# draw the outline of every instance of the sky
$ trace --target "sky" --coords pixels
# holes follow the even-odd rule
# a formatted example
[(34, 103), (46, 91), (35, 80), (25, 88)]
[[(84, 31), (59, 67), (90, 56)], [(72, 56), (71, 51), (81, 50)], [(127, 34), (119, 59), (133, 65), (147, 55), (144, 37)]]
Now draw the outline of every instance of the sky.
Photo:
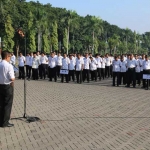
[[(119, 26), (121, 28), (128, 28), (139, 33), (150, 32), (150, 0), (39, 0), (40, 3), (45, 4), (49, 3), (54, 7), (58, 7), (65, 8), (68, 10), (75, 10), (78, 14), (82, 16), (86, 16), (87, 14), (91, 15), (98, 16), (102, 19), (110, 23), (111, 24)], [(30, 1), (30, 0), (26, 0), (26, 1)], [(36, 1), (34, 0), (32, 0), (32, 1)]]

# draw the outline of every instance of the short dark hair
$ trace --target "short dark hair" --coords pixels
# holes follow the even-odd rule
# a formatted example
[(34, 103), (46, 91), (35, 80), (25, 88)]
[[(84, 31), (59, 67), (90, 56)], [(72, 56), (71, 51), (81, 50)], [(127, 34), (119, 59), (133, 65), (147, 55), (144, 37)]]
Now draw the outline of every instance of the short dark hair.
[(3, 60), (7, 58), (8, 56), (9, 54), (10, 56), (10, 52), (6, 51), (2, 51), (1, 56)]

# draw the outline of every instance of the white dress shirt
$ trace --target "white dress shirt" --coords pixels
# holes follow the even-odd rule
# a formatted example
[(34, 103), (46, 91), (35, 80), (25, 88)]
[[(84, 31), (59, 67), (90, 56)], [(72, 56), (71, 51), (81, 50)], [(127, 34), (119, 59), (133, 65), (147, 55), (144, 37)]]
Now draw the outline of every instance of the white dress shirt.
[(102, 66), (101, 61), (102, 63), (102, 58), (100, 57), (96, 58), (95, 58), (97, 62), (97, 68), (101, 68)]
[(83, 64), (84, 66), (84, 62), (82, 58), (78, 59), (77, 57), (76, 62), (76, 71), (81, 71), (83, 69), (82, 66)]
[(52, 68), (56, 67), (57, 63), (57, 58), (55, 57), (49, 57), (48, 59), (49, 63), (49, 67)]
[(11, 55), (11, 60), (10, 60), (14, 66), (16, 62), (16, 58), (14, 54), (12, 57)]
[(127, 68), (135, 68), (137, 65), (137, 63), (135, 59), (130, 60), (129, 58), (127, 61)]
[(89, 69), (89, 68), (91, 61), (89, 57), (87, 59), (86, 57), (83, 59), (84, 63), (84, 69)]
[(150, 69), (150, 60), (146, 61), (145, 59), (143, 62), (143, 70), (147, 70)]
[(97, 70), (97, 62), (95, 58), (95, 60), (93, 59), (90, 64), (90, 69), (91, 71), (96, 70)]
[(110, 65), (112, 65), (112, 63), (114, 59), (115, 58), (111, 56), (110, 59)]
[(65, 58), (63, 58), (62, 61), (62, 69), (68, 70), (68, 68), (70, 63), (70, 59), (67, 57)]
[(46, 63), (48, 60), (47, 56), (41, 56), (40, 59), (40, 64), (46, 64)]
[(30, 63), (30, 59), (29, 61), (30, 57), (31, 56), (27, 56), (26, 55), (25, 60), (26, 65), (29, 65)]
[(113, 72), (120, 72), (121, 64), (120, 60), (113, 60), (112, 64), (113, 68)]
[(123, 60), (125, 61), (120, 61), (120, 64), (121, 68), (120, 72), (126, 72), (127, 70), (127, 61)]
[(110, 57), (105, 57), (106, 61), (106, 66), (110, 66), (111, 64), (110, 65), (111, 60)]
[(146, 60), (144, 59), (140, 59), (140, 71), (143, 71), (143, 62)]
[(40, 61), (38, 57), (36, 56), (37, 57), (33, 57), (32, 60), (32, 68), (34, 69), (38, 69), (39, 65), (40, 65)]
[(14, 78), (15, 78), (14, 73), (13, 66), (11, 64), (4, 60), (2, 60), (2, 62), (0, 64), (0, 84), (3, 84), (8, 85), (12, 82), (10, 80)]
[(69, 70), (75, 70), (75, 62), (76, 64), (75, 60), (76, 59), (70, 59)]
[(34, 56), (30, 56), (29, 59), (29, 66), (32, 67), (33, 57)]
[(25, 63), (25, 57), (23, 56), (20, 57), (19, 55), (18, 59), (18, 63), (19, 67), (23, 67), (25, 65), (24, 61)]
[(64, 57), (60, 56), (57, 56), (57, 64), (58, 66), (62, 66), (62, 58)]
[(140, 60), (139, 59), (135, 59), (136, 63), (137, 61), (136, 72), (139, 73), (140, 73)]
[(105, 58), (101, 58), (101, 68), (105, 68), (106, 60)]

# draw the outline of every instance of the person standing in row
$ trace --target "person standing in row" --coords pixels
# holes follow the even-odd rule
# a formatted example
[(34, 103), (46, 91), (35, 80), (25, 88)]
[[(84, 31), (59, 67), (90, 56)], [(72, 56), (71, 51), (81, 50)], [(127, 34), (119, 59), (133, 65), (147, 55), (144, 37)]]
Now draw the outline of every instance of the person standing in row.
[(133, 86), (135, 89), (136, 83), (136, 73), (135, 68), (137, 67), (137, 63), (133, 56), (133, 54), (131, 54), (129, 58), (131, 58), (127, 60), (127, 69), (128, 67), (127, 76), (127, 81), (128, 79), (127, 83), (127, 87), (130, 87), (130, 85), (133, 81)]
[(14, 54), (15, 53), (11, 53), (11, 64), (14, 65), (16, 64), (16, 58)]
[(126, 76), (127, 66), (127, 62), (128, 61), (124, 60), (124, 56), (121, 56), (121, 62), (120, 60), (121, 65), (120, 74), (120, 86), (122, 83), (122, 79), (123, 81), (123, 85), (126, 85)]
[(74, 60), (72, 55), (69, 56), (70, 61), (69, 68), (69, 81), (71, 81), (71, 76), (72, 78), (72, 80), (75, 81), (75, 58)]
[(10, 61), (11, 54), (9, 52), (3, 51), (1, 55), (2, 57), (2, 62), (0, 64), (0, 127), (13, 127), (14, 125), (9, 123), (11, 111), (12, 110), (13, 98), (14, 85), (13, 83), (15, 79), (14, 72), (12, 65), (9, 63)]
[(96, 59), (93, 59), (93, 57), (90, 57), (91, 62), (90, 63), (91, 79), (93, 81), (94, 79), (96, 83), (97, 81), (97, 63)]
[(115, 58), (112, 63), (113, 71), (113, 86), (115, 86), (115, 79), (117, 76), (117, 86), (119, 86), (120, 82), (120, 72), (121, 64), (120, 59), (119, 61), (117, 56), (115, 56)]
[[(150, 75), (150, 60), (149, 60), (147, 55), (145, 55), (145, 60), (143, 62), (143, 74), (147, 74)], [(150, 79), (149, 81), (148, 79), (146, 84), (146, 79), (143, 79), (143, 88), (146, 88), (147, 91), (149, 89)]]
[(86, 78), (88, 83), (89, 83), (89, 76), (90, 72), (89, 68), (91, 61), (87, 52), (85, 55), (85, 58), (83, 59), (84, 63), (83, 76), (83, 82), (84, 82)]
[(98, 55), (100, 54), (96, 54), (97, 68), (97, 73), (100, 81), (101, 79), (101, 67), (102, 63), (101, 65), (102, 60), (100, 56)]
[(140, 69), (140, 60), (138, 59), (138, 55), (136, 53), (135, 58), (135, 60), (137, 64), (136, 69), (135, 67), (136, 73), (136, 79), (139, 86), (140, 86), (141, 82), (141, 78)]
[(30, 56), (28, 52), (26, 58), (25, 56), (25, 60), (26, 72), (26, 77), (30, 76), (29, 75), (29, 68), (30, 60), (29, 62)]
[(64, 77), (65, 75), (66, 82), (69, 83), (69, 67), (70, 62), (69, 58), (68, 58), (66, 53), (64, 53), (64, 56), (62, 60), (62, 68), (60, 69), (65, 70), (67, 70), (68, 72), (68, 74), (64, 74), (66, 75), (62, 74), (61, 76), (61, 80), (62, 84), (64, 81)]
[(110, 58), (108, 54), (106, 54), (105, 60), (106, 60), (105, 73), (105, 79), (106, 77), (109, 78), (110, 76), (110, 62), (111, 62)]
[(77, 55), (76, 64), (76, 73), (77, 83), (80, 83), (81, 85), (82, 81), (82, 72), (84, 67), (84, 63), (83, 59), (82, 59), (80, 54)]
[(25, 75), (24, 67), (25, 63), (25, 58), (20, 51), (18, 59), (19, 73), (19, 79), (22, 79), (20, 78), (24, 79)]
[(33, 54), (32, 65), (32, 70), (33, 80), (38, 80), (39, 78), (38, 74), (38, 70), (40, 63), (40, 61), (36, 54), (36, 53)]
[(32, 71), (32, 65), (33, 57), (33, 53), (30, 53), (29, 62), (29, 69), (28, 76), (28, 80), (30, 80), (32, 74), (32, 78), (33, 77), (33, 73), (31, 73)]
[(48, 59), (49, 65), (49, 81), (52, 81), (52, 78), (54, 78), (54, 81), (57, 82), (57, 72), (56, 67), (57, 63), (57, 59), (58, 58), (54, 57), (54, 53), (52, 51), (51, 56), (50, 55)]
[(105, 75), (105, 67), (106, 61), (104, 57), (105, 56), (101, 56), (101, 76), (103, 79), (104, 81)]
[(43, 79), (44, 78), (45, 80), (46, 76), (46, 62), (48, 62), (48, 60), (47, 56), (44, 56), (46, 55), (42, 52), (41, 54), (40, 61), (41, 66), (40, 79)]
[(62, 57), (60, 52), (59, 51), (57, 58), (57, 77), (60, 77), (60, 72), (62, 65), (62, 58), (64, 57)]

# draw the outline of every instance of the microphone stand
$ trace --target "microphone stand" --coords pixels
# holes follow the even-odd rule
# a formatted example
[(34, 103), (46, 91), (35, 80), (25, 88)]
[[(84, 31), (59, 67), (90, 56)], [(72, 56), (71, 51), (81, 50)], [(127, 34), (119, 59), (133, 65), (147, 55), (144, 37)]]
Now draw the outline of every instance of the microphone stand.
[[(28, 123), (33, 122), (40, 121), (40, 118), (36, 117), (32, 117), (27, 115), (26, 110), (26, 103), (27, 105), (26, 100), (26, 95), (27, 89), (26, 91), (27, 87), (26, 81), (27, 81), (26, 77), (26, 73), (25, 72), (24, 81), (24, 112), (23, 116), (24, 117), (15, 118), (11, 118), (11, 120), (15, 119), (22, 120), (22, 118), (23, 118), (24, 120), (25, 118)], [(26, 55), (26, 34), (24, 34), (25, 46), (25, 57)]]

